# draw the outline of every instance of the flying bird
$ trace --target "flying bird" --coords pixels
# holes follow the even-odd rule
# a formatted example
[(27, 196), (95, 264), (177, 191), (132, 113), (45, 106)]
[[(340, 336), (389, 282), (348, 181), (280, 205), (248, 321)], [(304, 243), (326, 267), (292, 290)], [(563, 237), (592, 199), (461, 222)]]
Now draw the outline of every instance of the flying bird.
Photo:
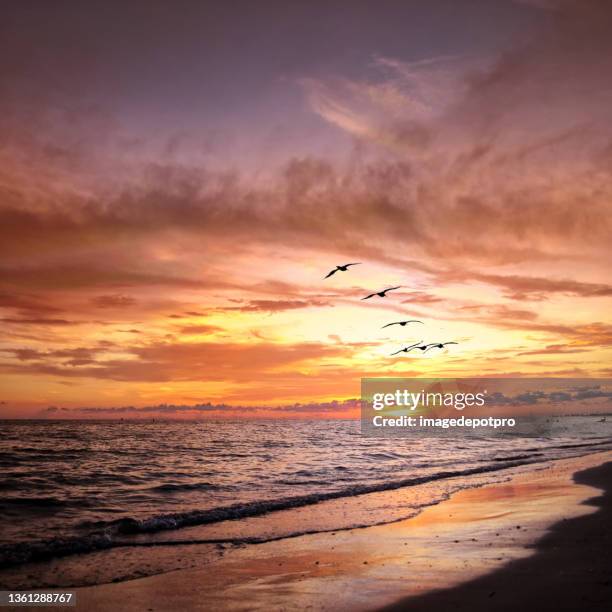
[(414, 344), (403, 348), (390, 355), (393, 356), (403, 352), (407, 352), (406, 353), (415, 348), (423, 348), (419, 346), (418, 345), (423, 341), (420, 341)]
[(427, 351), (433, 348), (437, 348), (442, 349), (447, 345), (452, 344), (458, 344), (457, 342), (451, 341), (452, 342), (438, 343), (431, 343), (425, 346), (426, 350)]
[(400, 286), (396, 286), (398, 287), (394, 287), (388, 288), (382, 291), (373, 293), (363, 298), (360, 299), (365, 300), (366, 300), (371, 298), (375, 296), (378, 296), (382, 298), (386, 297), (387, 292), (401, 288)]
[(334, 269), (329, 272), (324, 278), (325, 279), (329, 278), (330, 277), (334, 274), (339, 271), (347, 271), (350, 266), (359, 265), (362, 263), (360, 262), (354, 262), (352, 263), (348, 263), (343, 265), (339, 265)]
[(407, 324), (413, 322), (422, 324), (423, 322), (419, 320), (405, 320), (407, 321), (403, 321), (393, 322), (385, 325), (381, 328), (383, 329), (390, 326), (395, 325), (405, 326)]

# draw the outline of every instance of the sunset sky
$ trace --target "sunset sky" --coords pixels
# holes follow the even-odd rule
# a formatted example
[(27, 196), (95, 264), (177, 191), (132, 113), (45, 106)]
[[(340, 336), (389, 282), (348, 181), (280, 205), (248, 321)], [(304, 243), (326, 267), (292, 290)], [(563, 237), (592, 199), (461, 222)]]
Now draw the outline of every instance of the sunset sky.
[[(253, 414), (354, 415), (362, 376), (612, 376), (611, 207), (612, 203), (612, 5), (609, 1), (405, 0), (290, 2), (98, 2), (13, 0), (3, 4), (0, 37), (0, 417), (79, 416), (79, 407), (227, 404), (232, 417)], [(459, 341), (446, 350), (390, 358), (390, 352), (417, 341)], [(403, 286), (384, 299), (360, 300), (366, 294), (394, 285)], [(330, 268), (347, 261), (363, 263), (323, 281)], [(406, 318), (419, 318), (426, 324), (382, 329), (384, 324)]]

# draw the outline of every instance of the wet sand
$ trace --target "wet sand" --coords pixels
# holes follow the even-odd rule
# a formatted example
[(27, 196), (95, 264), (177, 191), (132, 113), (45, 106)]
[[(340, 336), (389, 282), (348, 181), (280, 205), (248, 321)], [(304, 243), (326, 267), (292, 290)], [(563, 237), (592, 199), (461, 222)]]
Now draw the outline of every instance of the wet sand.
[(541, 611), (612, 610), (612, 462), (577, 473), (574, 477), (576, 483), (602, 489), (602, 494), (586, 502), (597, 509), (596, 513), (563, 521), (554, 525), (550, 532), (537, 543), (535, 556), (512, 562), (498, 571), (457, 587), (408, 599), (386, 608), (387, 611), (464, 610), (536, 610)]
[[(78, 609), (139, 611), (188, 610), (368, 610), (385, 608), (391, 610), (451, 610), (468, 608), (544, 610), (609, 609), (611, 558), (609, 548), (611, 465), (593, 468), (612, 459), (611, 452), (551, 463), (544, 469), (514, 476), (510, 481), (462, 491), (436, 506), (429, 507), (416, 517), (391, 524), (339, 532), (307, 535), (263, 544), (227, 548), (220, 560), (198, 569), (177, 571), (126, 582), (78, 588)], [(142, 553), (156, 555), (154, 547)]]

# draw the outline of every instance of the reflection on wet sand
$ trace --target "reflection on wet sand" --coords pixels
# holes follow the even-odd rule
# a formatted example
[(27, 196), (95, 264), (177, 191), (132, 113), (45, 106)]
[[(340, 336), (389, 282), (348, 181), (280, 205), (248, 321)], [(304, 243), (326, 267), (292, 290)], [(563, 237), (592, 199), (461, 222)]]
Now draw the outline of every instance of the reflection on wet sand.
[[(129, 582), (81, 589), (78, 597), (94, 610), (119, 601), (123, 610), (141, 610), (149, 600), (154, 610), (175, 609), (313, 609), (355, 610), (381, 607), (405, 597), (458, 584), (492, 571), (513, 560), (531, 555), (531, 546), (554, 522), (594, 511), (581, 503), (597, 494), (597, 489), (573, 483), (572, 474), (576, 471), (612, 459), (612, 452), (561, 461), (542, 470), (515, 476), (512, 481), (461, 491), (446, 502), (427, 508), (416, 517), (392, 524), (352, 530), (302, 536), (263, 544), (229, 548), (220, 560), (201, 569), (181, 571)], [(350, 501), (345, 510), (350, 513)]]

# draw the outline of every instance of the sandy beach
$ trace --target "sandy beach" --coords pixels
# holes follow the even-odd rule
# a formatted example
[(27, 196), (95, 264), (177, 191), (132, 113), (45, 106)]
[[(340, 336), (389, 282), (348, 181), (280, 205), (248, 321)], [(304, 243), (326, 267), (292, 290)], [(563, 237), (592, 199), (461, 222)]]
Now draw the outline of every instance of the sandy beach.
[(612, 557), (610, 529), (612, 518), (612, 462), (580, 472), (575, 475), (576, 484), (599, 488), (602, 493), (585, 503), (595, 508), (597, 512), (570, 519), (565, 519), (555, 525), (535, 546), (535, 554), (527, 558), (511, 562), (493, 573), (451, 589), (447, 589), (404, 600), (385, 609), (389, 611), (446, 610), (454, 609), (489, 610), (582, 610), (612, 610)]
[[(227, 548), (220, 559), (198, 569), (176, 571), (140, 579), (77, 589), (79, 609), (96, 610), (120, 609), (129, 611), (295, 609), (334, 610), (507, 609), (609, 609), (611, 599), (610, 576), (609, 526), (612, 483), (612, 453), (607, 452), (554, 462), (499, 483), (460, 491), (444, 502), (427, 508), (416, 517), (386, 525), (283, 539), (263, 544)], [(145, 554), (153, 556), (159, 552), (151, 547)]]

